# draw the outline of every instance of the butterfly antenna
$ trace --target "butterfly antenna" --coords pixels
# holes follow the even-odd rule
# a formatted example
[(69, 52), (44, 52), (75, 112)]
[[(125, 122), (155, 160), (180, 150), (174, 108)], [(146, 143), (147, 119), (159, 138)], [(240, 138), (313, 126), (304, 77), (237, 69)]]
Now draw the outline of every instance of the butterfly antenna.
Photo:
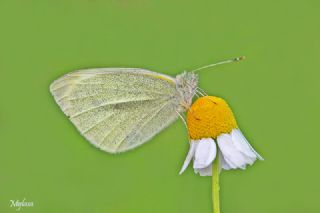
[(201, 67), (191, 71), (191, 72), (195, 72), (205, 69), (216, 66), (229, 63), (236, 62), (240, 61), (245, 59), (245, 56), (240, 56), (242, 57), (239, 57), (227, 60), (212, 64)]

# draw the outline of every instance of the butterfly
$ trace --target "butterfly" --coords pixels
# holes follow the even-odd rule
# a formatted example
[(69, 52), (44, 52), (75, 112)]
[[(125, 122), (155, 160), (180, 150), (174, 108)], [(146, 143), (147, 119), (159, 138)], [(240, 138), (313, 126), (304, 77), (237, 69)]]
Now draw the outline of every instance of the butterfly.
[(238, 61), (244, 58), (240, 57), (199, 68), (189, 72), (185, 71), (175, 77), (140, 68), (108, 68), (86, 69), (69, 73), (55, 80), (50, 86), (50, 90), (55, 100), (65, 114), (88, 141), (100, 149), (110, 153), (118, 153), (127, 151), (135, 148), (145, 143), (158, 133), (167, 127), (179, 117), (183, 119), (182, 113), (186, 112), (189, 108), (195, 95), (204, 95), (204, 93), (198, 86), (198, 75), (196, 71), (221, 64)]

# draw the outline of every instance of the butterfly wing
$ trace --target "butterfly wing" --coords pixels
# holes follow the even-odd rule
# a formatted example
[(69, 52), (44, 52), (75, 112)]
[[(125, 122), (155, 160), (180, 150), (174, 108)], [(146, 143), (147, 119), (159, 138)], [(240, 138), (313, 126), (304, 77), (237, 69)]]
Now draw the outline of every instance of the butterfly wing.
[(112, 153), (123, 152), (136, 147), (147, 141), (163, 129), (176, 120), (178, 106), (176, 92), (175, 79), (169, 76), (164, 75), (146, 70), (129, 68), (101, 68), (97, 69), (80, 70), (66, 75), (53, 82), (50, 87), (50, 90), (58, 104), (84, 137), (97, 147), (105, 151)]

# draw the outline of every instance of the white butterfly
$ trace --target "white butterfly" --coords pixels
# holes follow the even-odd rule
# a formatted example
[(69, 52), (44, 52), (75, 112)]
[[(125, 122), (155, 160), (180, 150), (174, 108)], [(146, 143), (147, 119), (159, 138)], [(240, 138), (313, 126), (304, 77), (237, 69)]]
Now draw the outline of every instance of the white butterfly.
[(175, 121), (180, 114), (184, 112), (191, 106), (193, 97), (197, 93), (204, 94), (197, 88), (198, 80), (198, 76), (194, 71), (224, 63), (241, 60), (241, 58), (234, 59), (200, 68), (191, 72), (184, 72), (176, 76), (176, 78), (143, 69), (133, 68), (106, 68), (79, 70), (65, 75), (53, 82), (50, 86), (50, 90), (55, 100), (64, 112), (74, 124), (83, 136), (95, 146), (107, 152), (114, 153), (123, 152), (134, 148), (146, 142), (159, 132)]

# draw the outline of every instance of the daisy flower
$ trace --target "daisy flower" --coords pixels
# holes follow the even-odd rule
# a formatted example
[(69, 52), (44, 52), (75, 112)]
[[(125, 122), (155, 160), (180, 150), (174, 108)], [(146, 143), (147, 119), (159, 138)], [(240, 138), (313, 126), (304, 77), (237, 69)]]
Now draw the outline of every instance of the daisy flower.
[(245, 169), (247, 165), (252, 165), (257, 159), (264, 160), (252, 147), (239, 129), (233, 114), (227, 103), (222, 98), (210, 96), (205, 96), (197, 99), (189, 109), (187, 115), (187, 124), (190, 141), (190, 148), (181, 170), (179, 174), (182, 174), (188, 166), (192, 159), (193, 163), (194, 172), (200, 174), (200, 176), (213, 176), (214, 213), (220, 212), (219, 207), (219, 171), (222, 169), (226, 170), (235, 169)]
[(238, 127), (238, 126), (231, 110), (226, 102), (222, 99), (218, 97), (208, 96), (198, 98), (189, 110), (187, 116), (187, 124), (189, 132), (190, 141), (190, 148), (180, 173), (182, 174), (193, 158), (193, 166), (195, 173), (198, 173), (202, 176), (212, 176), (212, 164), (220, 152), (220, 168), (225, 170), (236, 169), (245, 169), (247, 165), (252, 165), (256, 159), (263, 160), (263, 159), (252, 147), (248, 142)]

